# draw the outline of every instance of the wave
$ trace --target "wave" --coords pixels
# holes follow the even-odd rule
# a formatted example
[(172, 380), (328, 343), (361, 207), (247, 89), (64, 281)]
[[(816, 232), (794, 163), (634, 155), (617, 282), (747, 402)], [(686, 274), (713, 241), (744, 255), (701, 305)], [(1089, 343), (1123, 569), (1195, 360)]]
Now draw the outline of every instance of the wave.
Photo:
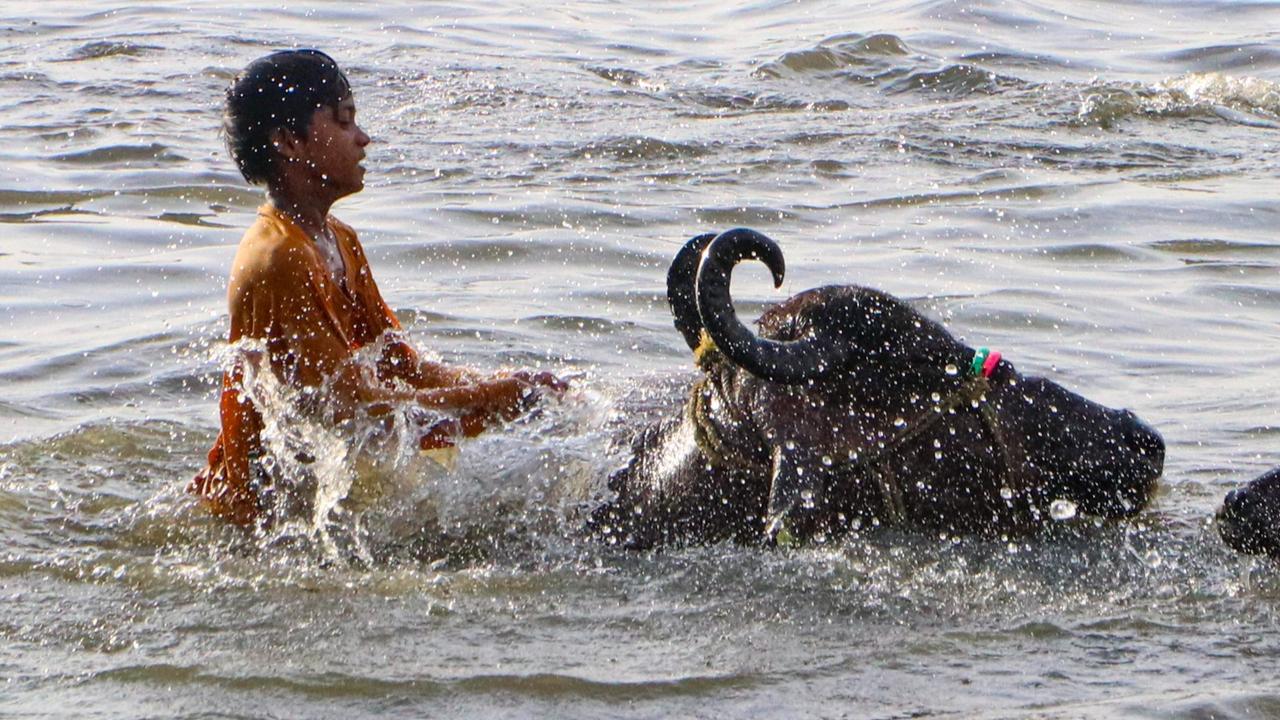
[(1183, 67), (1193, 67), (1198, 72), (1206, 73), (1240, 68), (1256, 72), (1260, 69), (1280, 65), (1280, 50), (1256, 42), (1246, 44), (1231, 44), (1202, 47), (1168, 53), (1162, 58)]
[(283, 693), (317, 702), (332, 703), (335, 697), (369, 699), (392, 697), (430, 699), (453, 696), (488, 698), (498, 695), (581, 703), (589, 700), (621, 703), (645, 701), (656, 695), (704, 697), (722, 692), (750, 687), (768, 680), (766, 675), (733, 672), (722, 674), (669, 673), (670, 677), (647, 679), (615, 679), (610, 672), (593, 672), (589, 667), (583, 675), (551, 673), (474, 673), (450, 679), (384, 679), (366, 674), (329, 672), (318, 675), (283, 675), (267, 671), (256, 674), (225, 674), (212, 667), (186, 666), (157, 663), (116, 666), (95, 673), (85, 682), (98, 683), (114, 689), (121, 685), (158, 683), (185, 688), (209, 687), (219, 692), (233, 692), (248, 689)]
[(903, 78), (889, 82), (882, 87), (888, 92), (895, 93), (918, 91), (950, 96), (963, 96), (975, 93), (996, 93), (1003, 87), (1018, 87), (1026, 84), (1016, 78), (1003, 76), (973, 65), (957, 64), (946, 66), (937, 70), (913, 72)]
[(824, 39), (814, 47), (786, 53), (774, 61), (765, 63), (757, 68), (754, 76), (765, 79), (810, 78), (822, 80), (835, 80), (874, 87), (886, 93), (920, 92), (951, 97), (961, 97), (974, 93), (996, 92), (1002, 88), (1027, 85), (1022, 79), (997, 73), (978, 65), (977, 61), (988, 59), (1001, 60), (1015, 56), (1022, 64), (1035, 64), (1035, 58), (1010, 53), (974, 56), (970, 62), (956, 62), (915, 50), (899, 37), (891, 34), (845, 34)]
[(1217, 238), (1185, 238), (1183, 239), (1159, 240), (1148, 242), (1147, 246), (1158, 251), (1184, 256), (1190, 255), (1200, 258), (1229, 258), (1241, 255), (1256, 256), (1266, 258), (1274, 256), (1276, 249), (1273, 243), (1249, 242)]
[[(947, 100), (1025, 90), (1050, 104), (1046, 112), (1052, 116), (1061, 102), (1074, 110), (1072, 124), (1110, 127), (1129, 118), (1215, 118), (1241, 125), (1280, 129), (1280, 83), (1258, 77), (1226, 75), (1216, 68), (1245, 67), (1249, 58), (1267, 65), (1280, 61), (1280, 53), (1257, 47), (1214, 47), (1182, 52), (1177, 59), (1200, 58), (1209, 70), (1190, 72), (1153, 83), (1096, 80), (1085, 84), (1038, 82), (1007, 73), (1006, 68), (1040, 69), (1064, 64), (1048, 55), (998, 49), (971, 52), (958, 57), (943, 57), (917, 49), (893, 34), (847, 34), (829, 37), (809, 48), (788, 52), (757, 67), (753, 74), (757, 79), (798, 83), (807, 86), (832, 82), (865, 87), (885, 95), (914, 94)], [(812, 107), (813, 103), (784, 97), (773, 104)], [(735, 103), (739, 107), (760, 102), (755, 97)], [(1075, 94), (1074, 99), (1058, 95), (1064, 87)]]
[[(911, 49), (897, 36), (886, 34), (866, 35), (841, 35), (824, 39), (816, 47), (787, 53), (774, 62), (767, 63), (759, 67), (756, 74), (767, 77), (783, 77), (789, 74), (817, 74), (859, 69), (892, 66), (894, 61), (886, 58), (899, 58), (911, 55)], [(862, 75), (870, 79), (870, 75)]]
[(681, 143), (645, 136), (621, 136), (587, 143), (571, 153), (569, 157), (587, 159), (608, 157), (615, 160), (634, 161), (661, 160), (675, 160), (700, 157), (708, 154), (712, 151), (708, 146), (698, 143)]
[(172, 149), (160, 143), (150, 143), (142, 145), (123, 144), (111, 145), (64, 153), (51, 156), (51, 160), (70, 163), (96, 164), (107, 163), (132, 163), (136, 162), (175, 163), (187, 162), (188, 158), (172, 151)]
[(1083, 124), (1111, 127), (1124, 120), (1136, 117), (1218, 117), (1233, 123), (1271, 128), (1280, 128), (1280, 83), (1254, 77), (1234, 77), (1215, 72), (1185, 74), (1167, 79), (1153, 85), (1130, 83), (1106, 83), (1089, 86), (1082, 90), (1077, 118)]
[(665, 84), (651, 79), (646, 73), (626, 68), (616, 67), (588, 66), (587, 70), (595, 75), (616, 85), (632, 88), (648, 92), (660, 92), (665, 89)]
[(1191, 73), (1165, 81), (1162, 86), (1172, 93), (1182, 93), (1194, 102), (1222, 105), (1246, 112), (1265, 113), (1274, 117), (1280, 117), (1280, 83), (1253, 77), (1232, 77), (1215, 72), (1205, 73)]
[(760, 93), (749, 90), (733, 91), (720, 88), (702, 88), (704, 89), (682, 90), (671, 95), (674, 99), (693, 106), (694, 110), (677, 114), (693, 117), (723, 116), (736, 111), (751, 114), (770, 112), (838, 112), (850, 109), (852, 105), (847, 100), (829, 98), (813, 99), (802, 99), (788, 98), (776, 93)]
[(67, 56), (66, 61), (73, 61), (90, 60), (113, 57), (135, 57), (160, 48), (153, 46), (140, 45), (126, 41), (103, 40), (87, 43), (75, 49)]

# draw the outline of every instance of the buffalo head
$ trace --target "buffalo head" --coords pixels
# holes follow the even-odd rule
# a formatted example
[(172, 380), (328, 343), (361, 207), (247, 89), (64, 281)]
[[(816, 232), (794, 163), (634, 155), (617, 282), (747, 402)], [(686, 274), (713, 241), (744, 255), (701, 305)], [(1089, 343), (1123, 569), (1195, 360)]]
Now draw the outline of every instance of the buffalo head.
[(1243, 486), (1229, 492), (1217, 514), (1219, 533), (1227, 544), (1237, 551), (1254, 554), (1267, 554), (1280, 559), (1280, 469), (1273, 469)]
[(835, 535), (854, 527), (892, 523), (952, 533), (1001, 533), (1021, 531), (1075, 513), (1112, 517), (1134, 514), (1148, 502), (1162, 468), (1164, 447), (1159, 435), (1129, 412), (1097, 405), (1045, 379), (1024, 376), (998, 354), (965, 347), (944, 328), (891, 295), (861, 286), (829, 286), (802, 292), (764, 312), (758, 338), (736, 316), (729, 293), (731, 269), (744, 259), (762, 260), (780, 286), (785, 271), (781, 251), (771, 239), (749, 229), (693, 237), (678, 254), (668, 274), (668, 296), (675, 322), (703, 372), (680, 413), (642, 431), (633, 444), (633, 459), (609, 479), (616, 497), (594, 511), (589, 527), (610, 542), (642, 547), (668, 543), (801, 540)]

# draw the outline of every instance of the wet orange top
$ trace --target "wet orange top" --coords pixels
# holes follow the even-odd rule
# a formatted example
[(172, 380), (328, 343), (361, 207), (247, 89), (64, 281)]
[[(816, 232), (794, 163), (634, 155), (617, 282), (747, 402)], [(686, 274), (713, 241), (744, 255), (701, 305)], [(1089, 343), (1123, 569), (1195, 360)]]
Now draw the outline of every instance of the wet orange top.
[[(314, 242), (291, 219), (270, 205), (264, 205), (239, 245), (229, 280), (230, 343), (251, 337), (265, 342), (271, 368), (283, 382), (296, 386), (318, 386), (330, 379), (334, 402), (355, 402), (358, 369), (348, 361), (355, 351), (400, 325), (376, 287), (365, 255), (353, 229), (330, 216), (326, 222), (336, 238), (346, 271), (341, 284), (335, 282)], [(240, 524), (251, 523), (260, 513), (258, 498), (251, 483), (250, 459), (261, 451), (262, 420), (252, 403), (242, 396), (240, 368), (224, 374), (220, 406), (221, 432), (208, 455), (208, 466), (192, 480), (187, 490), (201, 496), (213, 513)], [(404, 342), (391, 341), (378, 364), (378, 376), (386, 381), (419, 363), (415, 351)]]

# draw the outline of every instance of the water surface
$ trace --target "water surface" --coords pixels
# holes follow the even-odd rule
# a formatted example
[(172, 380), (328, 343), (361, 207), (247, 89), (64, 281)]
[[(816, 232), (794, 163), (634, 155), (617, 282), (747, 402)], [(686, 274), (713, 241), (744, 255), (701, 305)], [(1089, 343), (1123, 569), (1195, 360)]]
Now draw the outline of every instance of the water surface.
[[(500, 3), (244, 4), (9, 2), (0, 13), (0, 530), (0, 713), (21, 717), (1263, 717), (1279, 715), (1276, 565), (1227, 552), (1208, 519), (1226, 490), (1276, 464), (1279, 245), (1280, 7), (1268, 2), (840, 2)], [(768, 289), (764, 270), (743, 268), (735, 288), (745, 312), (817, 284), (857, 281), (904, 296), (966, 338), (1107, 405), (1129, 407), (1164, 432), (1167, 472), (1156, 503), (1134, 521), (1101, 527), (1085, 520), (1016, 542), (876, 532), (822, 547), (780, 552), (724, 546), (631, 556), (575, 538), (577, 507), (623, 459), (626, 434), (678, 399), (693, 367), (663, 303), (665, 265), (687, 236), (747, 224), (782, 242), (790, 270), (782, 293)], [(215, 397), (230, 255), (263, 196), (239, 179), (216, 134), (222, 89), (253, 57), (288, 46), (321, 46), (348, 68), (371, 145), (367, 189), (334, 210), (359, 230), (383, 291), (416, 342), (446, 360), (486, 368), (545, 365), (583, 374), (574, 393), (539, 417), (468, 445), (453, 472), (423, 471), (436, 544), (382, 547), (371, 563), (336, 561), (320, 547), (265, 545), (209, 519), (182, 491), (216, 432)], [(381, 529), (425, 519), (404, 510), (383, 516)]]

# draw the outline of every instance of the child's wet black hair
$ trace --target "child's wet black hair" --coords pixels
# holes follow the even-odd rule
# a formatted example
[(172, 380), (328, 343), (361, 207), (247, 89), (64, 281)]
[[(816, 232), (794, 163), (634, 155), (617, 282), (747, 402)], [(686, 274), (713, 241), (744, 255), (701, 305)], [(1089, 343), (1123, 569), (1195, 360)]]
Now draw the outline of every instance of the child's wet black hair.
[(315, 111), (322, 107), (335, 107), (350, 94), (349, 82), (334, 60), (323, 52), (311, 49), (277, 51), (254, 61), (239, 74), (227, 90), (222, 129), (229, 152), (245, 179), (254, 184), (265, 183), (272, 177), (275, 158), (271, 136), (277, 129), (284, 128), (298, 135), (306, 135)]

